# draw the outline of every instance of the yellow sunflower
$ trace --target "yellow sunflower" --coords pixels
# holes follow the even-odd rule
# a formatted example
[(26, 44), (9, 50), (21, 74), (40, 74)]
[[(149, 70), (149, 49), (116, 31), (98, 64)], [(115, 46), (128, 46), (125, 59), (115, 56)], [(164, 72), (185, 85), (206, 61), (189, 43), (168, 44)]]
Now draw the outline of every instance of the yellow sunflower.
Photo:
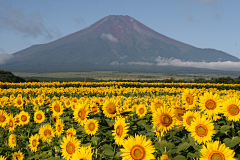
[(8, 159), (4, 156), (0, 156), (0, 160), (6, 160)]
[(106, 99), (103, 105), (103, 112), (105, 116), (109, 118), (113, 118), (116, 117), (116, 116), (118, 112), (118, 108), (117, 103), (115, 99), (111, 98), (112, 99)]
[(235, 122), (240, 120), (240, 102), (239, 98), (233, 97), (234, 98), (230, 98), (225, 101), (222, 103), (224, 116), (227, 117), (228, 121), (233, 121)]
[(10, 114), (7, 125), (8, 127), (9, 132), (13, 132), (15, 129), (16, 128), (15, 119), (12, 114)]
[(162, 100), (158, 98), (155, 98), (151, 104), (150, 108), (151, 108), (152, 113), (156, 112), (159, 108), (165, 107), (165, 102)]
[(200, 152), (202, 154), (200, 160), (235, 160), (235, 158), (233, 158), (235, 154), (234, 150), (229, 149), (229, 147), (225, 147), (227, 146), (225, 144), (221, 144), (221, 142), (219, 141), (214, 141), (216, 142), (211, 143), (213, 142), (208, 142), (206, 143), (207, 147), (206, 148), (204, 144), (203, 147)]
[(66, 131), (66, 136), (69, 136), (67, 135), (71, 136), (75, 136), (76, 134), (76, 130), (73, 128), (71, 128)]
[(92, 147), (90, 146), (86, 146), (88, 147), (80, 147), (80, 149), (76, 152), (74, 153), (71, 160), (92, 160), (92, 155), (93, 155), (92, 151)]
[(84, 126), (86, 134), (87, 133), (88, 134), (95, 135), (98, 130), (98, 121), (93, 119), (89, 119), (89, 121), (88, 119)]
[(29, 123), (30, 121), (30, 116), (28, 112), (22, 111), (21, 111), (19, 115), (19, 121), (20, 125), (24, 125), (23, 126)]
[(187, 111), (183, 116), (183, 125), (187, 131), (189, 131), (189, 127), (190, 127), (192, 122), (198, 117), (200, 116), (200, 113), (195, 111), (196, 112), (192, 111)]
[(186, 112), (185, 108), (178, 108), (180, 107), (174, 109), (174, 110), (176, 118), (176, 126), (182, 126), (183, 122), (183, 116)]
[(70, 99), (66, 99), (64, 102), (64, 104), (66, 108), (70, 108), (72, 104), (72, 103)]
[(204, 93), (204, 96), (199, 97), (200, 101), (199, 99), (199, 104), (201, 111), (203, 111), (209, 116), (207, 117), (212, 117), (212, 116), (222, 112), (221, 105), (220, 107), (221, 103), (221, 99), (220, 99), (218, 94), (217, 93), (213, 94), (212, 92), (208, 92)]
[(23, 160), (24, 158), (24, 154), (19, 151), (18, 152), (14, 152), (13, 156), (13, 160)]
[(57, 136), (60, 137), (64, 129), (64, 124), (63, 124), (61, 119), (60, 119), (56, 122), (55, 127), (56, 128), (55, 131)]
[(50, 143), (52, 139), (52, 137), (56, 136), (54, 135), (54, 131), (51, 125), (50, 124), (46, 124), (42, 126), (41, 126), (39, 130), (39, 134), (41, 139), (42, 139), (43, 142), (47, 142)]
[(8, 141), (9, 143), (9, 147), (13, 149), (15, 146), (16, 148), (16, 143), (17, 145), (16, 140), (16, 136), (13, 134), (12, 133), (9, 137)]
[(51, 104), (51, 109), (53, 113), (53, 116), (61, 116), (63, 114), (63, 110), (64, 110), (63, 106), (62, 106), (60, 101), (57, 100), (55, 101)]
[(201, 118), (200, 116), (195, 119), (195, 120), (191, 122), (191, 126), (189, 128), (190, 133), (191, 131), (191, 135), (194, 139), (199, 144), (205, 143), (212, 140), (213, 135), (216, 133), (214, 129), (214, 123), (213, 123), (209, 120), (208, 120), (206, 116), (202, 116)]
[(22, 107), (23, 109), (23, 105), (24, 103), (22, 97), (19, 96), (18, 95), (14, 101), (14, 106), (21, 109)]
[(0, 111), (0, 127), (5, 127), (7, 125), (8, 121), (8, 115), (5, 111), (1, 110)]
[(39, 144), (39, 135), (37, 134), (33, 135), (35, 136), (32, 135), (29, 139), (29, 145), (28, 145), (32, 152), (36, 152), (37, 150), (37, 148)]
[(161, 156), (160, 159), (161, 160), (171, 160), (167, 154), (165, 154)]
[(36, 123), (40, 123), (44, 122), (45, 118), (45, 113), (41, 110), (39, 110), (35, 112), (34, 115), (34, 120)]
[(143, 104), (142, 104), (138, 105), (138, 107), (136, 109), (136, 114), (141, 118), (145, 116), (147, 112), (147, 107)]
[(68, 160), (72, 158), (73, 154), (77, 152), (79, 149), (81, 141), (79, 141), (76, 137), (70, 136), (66, 136), (68, 137), (63, 137), (63, 142), (61, 142), (60, 148), (61, 146), (61, 151), (63, 158)]
[(117, 117), (115, 121), (114, 128), (112, 135), (114, 136), (115, 141), (117, 145), (122, 145), (124, 140), (127, 135), (128, 130), (129, 126), (126, 126), (130, 123), (125, 123), (125, 118), (119, 117)]
[(167, 106), (159, 108), (156, 112), (153, 113), (153, 126), (154, 124), (153, 128), (155, 128), (159, 130), (159, 131), (163, 133), (164, 132), (166, 132), (173, 128), (175, 124), (176, 120), (175, 113), (174, 115), (174, 110), (169, 108)]
[(52, 119), (52, 123), (54, 124), (60, 119), (59, 116), (53, 116)]
[(78, 104), (80, 105), (76, 105), (76, 107), (75, 107), (73, 115), (74, 115), (74, 119), (81, 125), (82, 125), (82, 126), (86, 123), (89, 112), (89, 111), (86, 105), (82, 104)]
[(195, 94), (193, 89), (187, 89), (189, 88), (185, 89), (183, 93), (182, 94), (182, 103), (185, 104), (187, 109), (191, 109), (195, 107), (196, 103), (198, 98), (197, 98), (196, 94)]
[(126, 140), (125, 140), (123, 144), (123, 148), (119, 150), (124, 153), (122, 153), (121, 156), (123, 160), (148, 160), (155, 159), (155, 157), (153, 154), (155, 151), (154, 147), (151, 140), (147, 140), (146, 136), (140, 135), (135, 135), (135, 138), (131, 136)]

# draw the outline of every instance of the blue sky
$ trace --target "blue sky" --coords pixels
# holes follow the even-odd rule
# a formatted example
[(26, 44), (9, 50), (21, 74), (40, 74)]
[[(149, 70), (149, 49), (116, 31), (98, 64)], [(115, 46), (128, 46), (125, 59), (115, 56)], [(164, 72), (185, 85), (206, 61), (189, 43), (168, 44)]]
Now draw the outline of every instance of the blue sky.
[(240, 58), (240, 0), (0, 0), (0, 53), (6, 53), (11, 54), (36, 44), (42, 44), (50, 42), (67, 35), (83, 29), (104, 17), (110, 15), (128, 15), (156, 31), (166, 36), (193, 46), (200, 48), (210, 48), (223, 51), (236, 57)]

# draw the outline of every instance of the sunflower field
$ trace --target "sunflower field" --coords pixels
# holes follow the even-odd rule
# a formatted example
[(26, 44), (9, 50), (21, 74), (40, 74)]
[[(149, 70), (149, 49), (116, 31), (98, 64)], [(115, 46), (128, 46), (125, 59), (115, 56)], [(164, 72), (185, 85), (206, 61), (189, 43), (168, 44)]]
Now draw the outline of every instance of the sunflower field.
[(52, 82), (14, 83), (6, 83), (0, 82), (0, 160), (14, 159), (18, 160), (27, 159), (49, 159), (56, 160), (60, 159), (75, 160), (99, 160), (103, 159), (116, 160), (186, 160), (190, 159), (197, 160), (240, 160), (240, 84), (232, 84), (194, 83), (157, 83), (135, 82)]

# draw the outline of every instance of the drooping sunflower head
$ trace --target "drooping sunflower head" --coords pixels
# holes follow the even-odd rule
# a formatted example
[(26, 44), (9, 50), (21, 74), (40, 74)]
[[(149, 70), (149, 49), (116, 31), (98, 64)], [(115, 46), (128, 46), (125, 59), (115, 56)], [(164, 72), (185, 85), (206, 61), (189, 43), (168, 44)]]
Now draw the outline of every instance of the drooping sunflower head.
[(235, 121), (235, 122), (240, 120), (240, 101), (238, 97), (237, 99), (235, 95), (233, 98), (230, 98), (226, 100), (222, 103), (224, 116), (227, 117), (228, 120), (231, 121)]
[(136, 109), (136, 113), (140, 118), (141, 116), (141, 118), (145, 116), (147, 112), (147, 107), (143, 104), (142, 104), (138, 105), (138, 107)]
[(91, 135), (95, 135), (98, 130), (98, 121), (94, 119), (91, 119), (87, 120), (87, 121), (84, 126), (85, 130), (86, 133)]
[(221, 144), (221, 142), (219, 141), (214, 141), (216, 142), (211, 143), (213, 142), (208, 142), (206, 143), (207, 147), (206, 148), (204, 144), (203, 147), (200, 152), (202, 154), (200, 160), (206, 160), (204, 159), (211, 160), (236, 160), (233, 158), (235, 154), (234, 150), (229, 149), (229, 147), (225, 147), (227, 146), (225, 144)]
[(18, 152), (14, 152), (13, 155), (13, 160), (23, 160), (24, 158), (24, 154), (19, 151)]
[(129, 124), (124, 122), (126, 121), (125, 118), (119, 117), (117, 117), (115, 121), (114, 128), (112, 135), (114, 136), (115, 141), (117, 145), (122, 145), (124, 140), (127, 135), (128, 130), (129, 126), (126, 126)]
[(60, 137), (64, 129), (64, 122), (63, 124), (61, 119), (60, 119), (56, 122), (55, 127), (55, 132), (58, 137)]
[(39, 110), (35, 112), (34, 115), (34, 120), (36, 123), (40, 123), (44, 122), (45, 118), (45, 113), (41, 110)]
[(63, 158), (68, 160), (72, 158), (73, 154), (77, 152), (79, 149), (81, 141), (79, 141), (76, 137), (70, 136), (66, 136), (68, 137), (63, 137), (63, 142), (61, 142), (60, 148), (61, 146), (61, 151)]
[(72, 136), (76, 135), (76, 130), (73, 128), (71, 128), (66, 131), (66, 136)]
[(16, 143), (17, 139), (16, 141), (16, 136), (13, 134), (12, 133), (9, 137), (8, 141), (9, 143), (9, 147), (13, 149), (15, 146), (16, 148), (17, 141)]
[(155, 157), (153, 154), (155, 151), (154, 147), (151, 140), (147, 140), (146, 136), (140, 135), (135, 135), (135, 138), (131, 136), (126, 140), (125, 140), (123, 144), (123, 148), (119, 150), (124, 153), (122, 153), (121, 156), (123, 160), (146, 160), (155, 159)]
[(111, 118), (116, 117), (116, 116), (118, 112), (118, 107), (117, 103), (115, 99), (111, 98), (112, 99), (107, 99), (104, 104), (103, 107), (103, 112), (106, 117)]

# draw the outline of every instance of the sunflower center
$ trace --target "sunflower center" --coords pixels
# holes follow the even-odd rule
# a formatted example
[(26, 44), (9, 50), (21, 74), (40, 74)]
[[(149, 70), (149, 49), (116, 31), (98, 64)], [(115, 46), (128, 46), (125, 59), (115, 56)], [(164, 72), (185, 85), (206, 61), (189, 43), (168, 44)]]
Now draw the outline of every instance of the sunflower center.
[(56, 112), (60, 112), (60, 107), (58, 103), (54, 105), (54, 109)]
[(36, 117), (37, 120), (41, 120), (42, 119), (42, 115), (41, 114), (37, 114)]
[(112, 103), (109, 103), (106, 108), (107, 108), (107, 112), (110, 114), (115, 114), (116, 112), (116, 105)]
[(95, 129), (95, 124), (94, 123), (90, 123), (88, 126), (89, 130), (92, 131)]
[(145, 150), (142, 146), (138, 145), (137, 145), (133, 146), (133, 147), (130, 152), (131, 156), (134, 160), (140, 160), (144, 158), (145, 156)]
[(214, 100), (210, 99), (211, 100), (207, 100), (205, 104), (205, 107), (210, 110), (214, 110), (216, 107), (216, 102)]
[(66, 105), (69, 106), (70, 104), (69, 100), (68, 102), (67, 100)]
[(204, 125), (200, 124), (196, 126), (195, 130), (197, 135), (201, 137), (203, 137), (207, 135), (208, 131), (207, 127)]
[(237, 106), (233, 104), (229, 106), (228, 105), (228, 109), (227, 107), (229, 114), (232, 114), (230, 115), (234, 116), (239, 114), (239, 110), (238, 106)]
[(32, 142), (32, 146), (35, 147), (37, 144), (37, 140), (35, 138)]
[(21, 99), (18, 99), (17, 102), (18, 105), (21, 105), (22, 103)]
[(66, 151), (69, 153), (67, 154), (71, 154), (75, 153), (75, 146), (72, 142), (68, 142), (68, 144), (66, 146)]
[(122, 125), (118, 125), (118, 127), (116, 129), (116, 133), (120, 138), (122, 136), (123, 130), (123, 126)]
[(62, 128), (60, 124), (59, 124), (57, 128), (58, 132), (60, 132)]
[(78, 113), (79, 118), (82, 120), (84, 120), (85, 119), (86, 111), (85, 109), (81, 108)]
[(188, 93), (186, 96), (186, 102), (189, 104), (187, 105), (192, 105), (193, 103), (194, 98), (192, 94)]
[(191, 122), (195, 120), (196, 118), (194, 116), (190, 116), (188, 117), (187, 117), (186, 121), (188, 125), (191, 125)]
[(143, 114), (144, 112), (144, 108), (140, 108), (139, 111), (140, 114)]
[(162, 115), (160, 120), (163, 126), (168, 127), (170, 124), (171, 126), (172, 121), (172, 117), (166, 114)]
[(9, 123), (9, 127), (13, 127), (13, 125), (14, 125), (12, 120), (10, 120)]
[(16, 144), (16, 137), (13, 137), (12, 139), (12, 143), (15, 144)]
[(45, 137), (46, 136), (51, 135), (51, 131), (48, 129), (47, 128), (44, 132)]
[(21, 118), (21, 119), (24, 123), (27, 119), (27, 116), (26, 115), (22, 115)]
[(0, 122), (5, 122), (6, 118), (4, 115), (0, 115)]
[(214, 151), (209, 155), (210, 159), (211, 160), (225, 160), (225, 156), (221, 153), (217, 151)]

